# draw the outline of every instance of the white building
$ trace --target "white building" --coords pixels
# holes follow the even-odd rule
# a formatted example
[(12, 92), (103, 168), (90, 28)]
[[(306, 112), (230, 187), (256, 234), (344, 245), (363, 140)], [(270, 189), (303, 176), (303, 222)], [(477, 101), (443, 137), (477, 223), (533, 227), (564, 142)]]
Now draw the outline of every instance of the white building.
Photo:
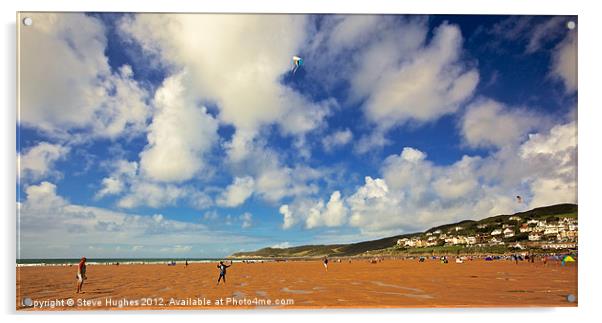
[(403, 239), (398, 239), (397, 241), (397, 245), (405, 245), (405, 242), (409, 240), (406, 238), (401, 238)]
[(537, 233), (531, 233), (530, 235), (529, 233), (528, 240), (531, 241), (537, 241), (541, 240), (541, 235)]
[(496, 229), (492, 231), (491, 234), (493, 236), (499, 235), (502, 234), (502, 230), (500, 229)]
[(506, 228), (503, 232), (505, 238), (513, 237), (515, 235), (514, 230), (510, 229), (511, 228)]

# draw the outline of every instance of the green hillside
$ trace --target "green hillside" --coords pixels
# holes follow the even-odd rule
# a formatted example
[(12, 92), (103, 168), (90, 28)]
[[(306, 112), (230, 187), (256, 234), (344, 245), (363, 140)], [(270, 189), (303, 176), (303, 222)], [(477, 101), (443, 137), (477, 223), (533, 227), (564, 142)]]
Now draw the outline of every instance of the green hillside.
[[(525, 221), (533, 219), (540, 220), (554, 220), (561, 217), (577, 217), (577, 205), (573, 204), (559, 204), (550, 206), (537, 208), (531, 210), (510, 215), (500, 215), (487, 218), (478, 221), (468, 220), (462, 221), (455, 223), (443, 225), (431, 228), (426, 231), (400, 235), (369, 241), (347, 244), (323, 245), (308, 245), (286, 248), (265, 248), (254, 251), (233, 253), (230, 257), (235, 258), (307, 258), (329, 256), (356, 256), (362, 254), (377, 254), (382, 252), (386, 249), (395, 247), (398, 239), (415, 237), (424, 235), (428, 232), (434, 232), (438, 230), (445, 232), (452, 230), (456, 233), (467, 235), (491, 231), (491, 227), (505, 224), (516, 225), (517, 223), (508, 219), (516, 215)], [(519, 235), (513, 240), (518, 241), (527, 236)], [(460, 231), (455, 231), (455, 227), (462, 227)], [(488, 225), (484, 228), (479, 228), (480, 225)]]

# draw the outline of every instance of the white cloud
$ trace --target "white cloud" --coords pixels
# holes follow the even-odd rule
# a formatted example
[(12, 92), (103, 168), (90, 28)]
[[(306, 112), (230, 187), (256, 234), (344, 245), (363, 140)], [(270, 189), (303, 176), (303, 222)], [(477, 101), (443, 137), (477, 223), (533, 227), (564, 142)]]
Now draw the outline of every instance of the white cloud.
[(177, 201), (189, 195), (187, 189), (171, 184), (165, 184), (142, 181), (134, 181), (131, 185), (128, 193), (118, 200), (117, 206), (124, 208), (134, 208), (140, 206), (145, 206), (155, 208), (166, 206), (172, 206), (176, 205)]
[(279, 213), (283, 215), (283, 223), (282, 228), (284, 229), (288, 229), (292, 227), (296, 222), (296, 220), (292, 213), (292, 212), (287, 204), (285, 204), (279, 207)]
[[(116, 212), (102, 208), (73, 204), (58, 195), (56, 186), (48, 182), (43, 182), (38, 185), (30, 185), (25, 190), (27, 199), (17, 204), (19, 229), (17, 233), (19, 245), (18, 258), (43, 258), (51, 256), (70, 258), (86, 255), (90, 258), (115, 257), (128, 257), (169, 256), (174, 253), (201, 256), (217, 256), (214, 250), (227, 244), (236, 245), (253, 241), (253, 239), (230, 234), (227, 241), (223, 242), (223, 232), (208, 229), (201, 224), (170, 219), (163, 214), (143, 215)], [(205, 248), (213, 251), (202, 253), (200, 250)]]
[[(434, 165), (425, 153), (415, 148), (405, 147), (399, 155), (391, 155), (384, 160), (381, 167), (381, 178), (366, 177), (365, 182), (352, 193), (345, 197), (333, 194), (330, 200), (334, 210), (348, 210), (349, 216), (330, 216), (327, 214), (342, 214), (338, 212), (329, 213), (324, 201), (296, 200), (279, 208), (284, 218), (283, 228), (289, 228), (298, 223), (304, 223), (307, 228), (348, 225), (359, 229), (363, 236), (378, 236), (423, 230), (433, 226), (468, 219), (477, 219), (500, 214), (506, 214), (558, 203), (577, 203), (577, 132), (576, 123), (572, 121), (535, 134), (530, 134), (527, 140), (519, 144), (504, 146), (487, 157), (464, 156), (452, 165)], [(521, 195), (528, 205), (519, 204), (513, 199), (517, 195)], [(338, 219), (328, 222), (327, 218)]]
[(326, 151), (331, 151), (335, 148), (347, 145), (353, 138), (353, 133), (348, 128), (344, 130), (340, 130), (328, 135), (322, 139), (322, 145)]
[[(143, 130), (149, 111), (145, 103), (147, 95), (134, 80), (131, 68), (125, 64), (118, 72), (113, 73), (104, 54), (107, 44), (104, 27), (98, 19), (77, 13), (34, 13), (30, 15), (35, 22), (32, 26), (21, 29), (20, 40), (21, 91), (20, 102), (20, 122), (28, 126), (36, 127), (54, 136), (67, 140), (85, 140), (96, 136), (114, 138), (125, 133), (129, 135)], [(71, 133), (86, 130), (83, 136), (73, 137)], [(44, 60), (38, 57), (43, 52)]]
[(255, 183), (252, 177), (246, 176), (248, 177), (236, 177), (233, 182), (233, 183), (228, 186), (217, 201), (217, 205), (228, 207), (235, 207), (240, 205), (244, 203), (252, 194), (254, 190)]
[(544, 128), (549, 122), (545, 116), (536, 114), (524, 108), (510, 108), (499, 102), (485, 98), (479, 98), (468, 106), (461, 122), (461, 131), (465, 141), (470, 147), (500, 147), (511, 144), (516, 144), (525, 139), (527, 134), (535, 130)]
[(287, 240), (286, 242), (282, 242), (271, 246), (271, 248), (279, 249), (283, 249), (291, 247), (291, 245)]
[[(321, 86), (334, 89), (344, 85), (349, 88), (349, 99), (347, 103), (360, 105), (364, 116), (373, 126), (374, 134), (360, 137), (354, 151), (364, 153), (389, 143), (385, 135), (393, 127), (408, 123), (419, 124), (435, 120), (444, 115), (456, 112), (463, 103), (472, 96), (479, 79), (478, 71), (462, 59), (462, 36), (458, 26), (443, 23), (433, 31), (433, 37), (429, 38), (429, 21), (423, 17), (397, 18), (356, 15), (321, 17), (319, 30), (315, 31), (305, 48), (308, 58), (307, 68), (311, 73), (320, 75)], [(344, 64), (333, 64), (333, 62), (344, 62)]]
[(350, 223), (367, 232), (374, 231), (379, 232), (388, 231), (392, 227), (408, 230), (425, 229), (425, 227), (464, 219), (477, 218), (525, 210), (513, 201), (512, 196), (521, 195), (527, 201), (530, 208), (559, 203), (577, 203), (577, 160), (577, 131), (575, 122), (554, 126), (550, 131), (529, 135), (529, 139), (519, 146), (506, 147), (486, 158), (464, 156), (461, 160), (449, 166), (436, 166), (427, 160), (425, 154), (414, 149), (407, 148), (398, 156), (389, 156), (382, 167), (383, 180), (366, 178), (366, 184), (347, 200), (352, 214)]
[(309, 214), (306, 220), (306, 228), (310, 229), (315, 227), (324, 226), (331, 227), (343, 225), (347, 220), (348, 211), (341, 198), (341, 194), (338, 190), (332, 193), (332, 194), (328, 202), (324, 207), (324, 202), (320, 201), (309, 210)]
[(573, 93), (577, 91), (578, 79), (577, 56), (578, 58), (577, 39), (576, 31), (571, 31), (562, 42), (558, 44), (554, 51), (553, 55), (551, 72), (552, 76), (560, 80), (564, 83), (565, 89), (567, 93)]
[(244, 212), (239, 218), (242, 223), (241, 227), (244, 229), (249, 228), (251, 227), (253, 222), (252, 218), (252, 214), (248, 212)]
[(533, 26), (530, 30), (526, 31), (526, 35), (530, 35), (526, 49), (526, 53), (533, 53), (541, 49), (542, 45), (558, 36), (558, 34), (567, 31), (566, 24), (568, 21), (566, 17), (556, 16), (557, 17), (552, 17), (544, 22)]
[(130, 162), (126, 160), (117, 160), (113, 165), (114, 168), (110, 176), (103, 179), (101, 183), (102, 187), (96, 194), (95, 198), (102, 198), (106, 196), (114, 195), (122, 193), (125, 189), (128, 182), (132, 180), (137, 174), (138, 168), (138, 164), (135, 162)]
[(273, 169), (266, 169), (261, 172), (256, 179), (256, 190), (259, 195), (267, 201), (274, 203), (279, 201), (285, 197), (295, 197), (306, 196), (317, 193), (319, 187), (314, 183), (322, 174), (321, 172), (311, 168), (302, 166), (298, 166), (294, 168), (284, 167)]
[(386, 138), (384, 133), (382, 129), (377, 129), (368, 135), (365, 135), (360, 138), (354, 146), (354, 152), (361, 154), (372, 152), (375, 150), (379, 150), (383, 147), (393, 142)]
[(331, 106), (330, 101), (314, 104), (299, 93), (281, 84), (281, 77), (290, 71), (291, 57), (297, 54), (304, 37), (306, 15), (227, 15), (178, 14), (174, 15), (139, 14), (132, 18), (124, 18), (119, 26), (124, 35), (139, 43), (148, 52), (160, 57), (162, 63), (176, 69), (184, 67), (191, 75), (186, 87), (199, 93), (200, 98), (217, 103), (219, 110), (219, 120), (234, 125), (236, 131), (229, 145), (229, 158), (234, 161), (240, 161), (244, 159), (260, 128), (265, 125), (278, 124), (283, 133), (299, 136), (320, 127)]
[[(404, 30), (400, 33), (405, 36), (400, 40), (392, 36), (374, 44), (366, 52), (352, 81), (353, 92), (365, 97), (364, 110), (367, 118), (379, 127), (386, 129), (410, 120), (425, 122), (436, 119), (445, 114), (455, 112), (461, 103), (471, 96), (479, 79), (477, 70), (468, 68), (460, 61), (462, 40), (459, 28), (453, 25), (444, 24), (435, 29), (433, 38), (429, 44), (422, 46), (427, 29), (418, 27), (409, 30), (409, 36)], [(399, 46), (407, 47), (400, 50)]]
[(59, 160), (64, 159), (69, 152), (71, 148), (56, 144), (51, 144), (46, 142), (42, 142), (17, 155), (18, 163), (18, 175), (20, 179), (35, 181), (58, 174), (58, 173), (54, 168), (54, 163)]
[(175, 245), (173, 246), (160, 248), (159, 251), (165, 253), (171, 254), (174, 253), (178, 254), (179, 253), (187, 253), (191, 251), (192, 250), (192, 246), (186, 245)]
[(191, 179), (206, 166), (203, 160), (204, 155), (209, 151), (217, 140), (217, 121), (208, 114), (205, 107), (196, 107), (193, 101), (182, 84), (186, 74), (180, 74), (166, 79), (161, 88), (157, 90), (154, 101), (157, 110), (149, 127), (147, 137), (149, 144), (140, 155), (140, 167), (143, 175), (154, 180), (164, 182), (180, 182)]
[(520, 156), (522, 160), (531, 161), (531, 167), (538, 169), (537, 176), (532, 176), (532, 186), (533, 196), (529, 206), (535, 207), (548, 204), (564, 202), (573, 203), (577, 203), (577, 126), (574, 121), (569, 123), (553, 127), (548, 133), (531, 135), (528, 141), (521, 146)]

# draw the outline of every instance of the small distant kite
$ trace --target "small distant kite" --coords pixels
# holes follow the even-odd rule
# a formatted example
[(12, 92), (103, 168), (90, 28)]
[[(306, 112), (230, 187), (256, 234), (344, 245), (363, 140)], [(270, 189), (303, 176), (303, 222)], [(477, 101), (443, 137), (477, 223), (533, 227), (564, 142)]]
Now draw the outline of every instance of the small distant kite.
[(303, 59), (297, 56), (293, 56), (292, 60), (293, 66), (292, 70), (293, 74), (294, 75), (299, 68), (303, 65)]
[(516, 199), (517, 203), (522, 204), (523, 202), (523, 200), (521, 196), (516, 196)]

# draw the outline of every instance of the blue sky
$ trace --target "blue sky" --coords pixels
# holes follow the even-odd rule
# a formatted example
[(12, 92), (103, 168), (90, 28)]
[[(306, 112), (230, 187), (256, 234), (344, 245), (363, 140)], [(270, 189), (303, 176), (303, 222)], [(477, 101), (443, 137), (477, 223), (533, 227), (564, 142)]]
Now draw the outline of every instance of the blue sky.
[[(436, 225), (566, 202), (576, 203), (577, 113), (577, 18), (565, 16), (528, 16), (262, 15), (58, 14), (35, 13), (33, 26), (20, 26), (20, 112), (17, 124), (19, 239), (19, 257), (220, 257), (236, 251), (272, 246), (352, 242), (427, 229)], [(295, 55), (303, 57), (304, 65), (293, 75), (291, 58)]]

